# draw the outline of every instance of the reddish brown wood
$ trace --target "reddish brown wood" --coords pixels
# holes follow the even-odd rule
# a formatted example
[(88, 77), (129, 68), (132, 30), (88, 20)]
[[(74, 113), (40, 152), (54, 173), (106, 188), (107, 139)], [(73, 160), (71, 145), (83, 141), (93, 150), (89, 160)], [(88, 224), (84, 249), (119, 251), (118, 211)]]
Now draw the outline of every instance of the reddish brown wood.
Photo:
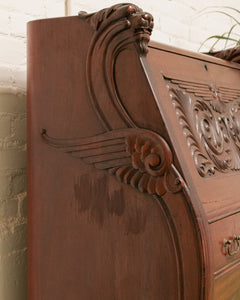
[[(155, 43), (148, 44), (153, 25), (153, 17), (132, 4), (119, 4), (94, 14), (82, 14), (78, 16), (34, 21), (28, 24), (28, 141), (29, 167), (28, 171), (29, 215), (29, 253), (28, 257), (29, 281), (28, 297), (32, 300), (122, 299), (215, 300), (231, 300), (240, 298), (239, 252), (230, 257), (238, 247), (233, 235), (240, 235), (239, 199), (240, 159), (239, 135), (240, 129), (239, 82), (240, 68), (237, 64), (205, 55), (192, 53)], [(224, 239), (233, 241), (228, 253)]]
[(236, 46), (236, 47), (231, 48), (219, 51), (206, 53), (209, 55), (219, 58), (229, 61), (234, 61), (232, 62), (240, 63), (240, 46)]
[(167, 192), (175, 193), (180, 191), (184, 183), (180, 175), (172, 163), (172, 154), (167, 144), (162, 137), (151, 131), (140, 129), (125, 129), (115, 130), (104, 134), (88, 138), (74, 139), (58, 139), (49, 137), (45, 129), (43, 130), (42, 135), (46, 143), (76, 158), (81, 159), (86, 163), (93, 164), (95, 168), (108, 171), (111, 175), (115, 175), (119, 181), (130, 184), (142, 192), (146, 192), (152, 195), (162, 196)]

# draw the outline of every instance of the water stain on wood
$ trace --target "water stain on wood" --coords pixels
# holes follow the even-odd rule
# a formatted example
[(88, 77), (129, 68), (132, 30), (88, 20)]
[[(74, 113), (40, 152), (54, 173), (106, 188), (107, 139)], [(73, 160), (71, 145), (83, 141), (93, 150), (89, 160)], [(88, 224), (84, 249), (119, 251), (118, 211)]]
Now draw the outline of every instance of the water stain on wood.
[(129, 198), (127, 204), (124, 197), (123, 188), (119, 185), (114, 186), (109, 184), (109, 177), (104, 174), (94, 178), (89, 176), (87, 173), (77, 178), (74, 187), (74, 195), (76, 206), (75, 204), (77, 214), (81, 214), (86, 213), (90, 221), (95, 223), (102, 227), (109, 222), (110, 218), (115, 216), (119, 218), (119, 223), (123, 225), (124, 234), (138, 234), (144, 231), (147, 220), (147, 213), (139, 199), (133, 199)]
[(109, 193), (108, 184), (108, 180), (107, 176), (101, 176), (95, 179), (90, 178), (90, 176), (86, 175), (82, 175), (77, 181), (74, 185), (74, 193), (77, 204), (77, 212), (80, 214), (88, 211), (92, 219), (100, 225), (103, 226), (105, 219), (112, 215), (121, 216), (123, 215), (125, 208), (125, 203), (121, 186), (117, 189)]

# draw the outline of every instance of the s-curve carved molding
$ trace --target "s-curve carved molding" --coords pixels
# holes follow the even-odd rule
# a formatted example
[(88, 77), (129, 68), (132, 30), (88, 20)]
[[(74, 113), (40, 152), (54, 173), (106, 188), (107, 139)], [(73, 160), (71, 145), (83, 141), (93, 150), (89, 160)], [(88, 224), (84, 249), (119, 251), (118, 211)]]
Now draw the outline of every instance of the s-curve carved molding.
[(165, 78), (172, 102), (192, 156), (196, 167), (200, 175), (203, 177), (215, 174), (215, 171), (222, 172), (231, 172), (240, 170), (240, 89), (237, 89), (225, 86), (216, 86), (205, 83), (193, 82), (170, 78)]
[(133, 121), (122, 104), (115, 81), (115, 65), (116, 59), (120, 52), (126, 49), (131, 49), (137, 51), (138, 55), (146, 55), (148, 44), (153, 27), (153, 18), (151, 14), (145, 12), (135, 5), (128, 3), (124, 3), (115, 5), (111, 7), (92, 14), (88, 14), (84, 12), (79, 12), (79, 17), (89, 23), (93, 30), (92, 37), (87, 56), (86, 65), (86, 70), (87, 84), (90, 98), (96, 113), (106, 131), (125, 127), (136, 127)]
[(129, 128), (111, 131), (97, 136), (77, 139), (58, 139), (50, 137), (44, 129), (41, 135), (47, 144), (59, 149), (65, 153), (82, 160), (86, 163), (94, 165), (97, 169), (106, 170), (111, 174), (115, 176), (122, 182), (128, 184), (142, 192), (146, 192), (152, 195), (162, 196), (167, 192), (175, 193), (181, 190), (183, 185), (183, 181), (173, 164), (172, 158), (172, 154), (168, 145), (164, 139), (154, 132), (142, 129)]

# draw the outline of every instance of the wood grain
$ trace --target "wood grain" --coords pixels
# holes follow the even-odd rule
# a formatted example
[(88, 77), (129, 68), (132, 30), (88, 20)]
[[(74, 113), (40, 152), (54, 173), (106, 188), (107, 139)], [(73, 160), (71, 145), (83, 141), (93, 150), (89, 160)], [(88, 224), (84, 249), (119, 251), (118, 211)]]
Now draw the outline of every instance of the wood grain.
[(238, 64), (203, 54), (198, 54), (155, 43), (148, 44), (153, 27), (153, 16), (132, 4), (119, 4), (92, 14), (82, 14), (78, 16), (34, 21), (28, 24), (28, 222), (28, 277), (29, 281), (28, 296), (30, 300), (78, 300), (130, 300), (149, 299), (188, 300), (192, 299), (207, 300), (229, 300), (238, 299), (240, 291), (239, 276), (239, 253), (228, 258), (223, 247), (223, 238), (231, 240), (234, 234), (240, 235), (239, 204), (240, 157), (239, 150), (239, 82), (240, 68)]

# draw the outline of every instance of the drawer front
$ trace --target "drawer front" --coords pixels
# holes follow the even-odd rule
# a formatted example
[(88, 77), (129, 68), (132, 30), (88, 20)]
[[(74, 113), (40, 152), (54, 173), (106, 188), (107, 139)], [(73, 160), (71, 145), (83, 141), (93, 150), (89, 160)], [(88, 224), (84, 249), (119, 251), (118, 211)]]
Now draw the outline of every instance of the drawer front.
[(237, 264), (227, 270), (227, 272), (224, 272), (219, 275), (215, 277), (214, 287), (213, 298), (215, 300), (239, 300), (240, 298), (240, 263), (237, 263)]
[(216, 275), (220, 274), (221, 272), (225, 272), (225, 269), (229, 267), (229, 268), (240, 259), (240, 213), (236, 214), (211, 224), (210, 226), (212, 239), (212, 245), (211, 245), (213, 252), (214, 270)]

